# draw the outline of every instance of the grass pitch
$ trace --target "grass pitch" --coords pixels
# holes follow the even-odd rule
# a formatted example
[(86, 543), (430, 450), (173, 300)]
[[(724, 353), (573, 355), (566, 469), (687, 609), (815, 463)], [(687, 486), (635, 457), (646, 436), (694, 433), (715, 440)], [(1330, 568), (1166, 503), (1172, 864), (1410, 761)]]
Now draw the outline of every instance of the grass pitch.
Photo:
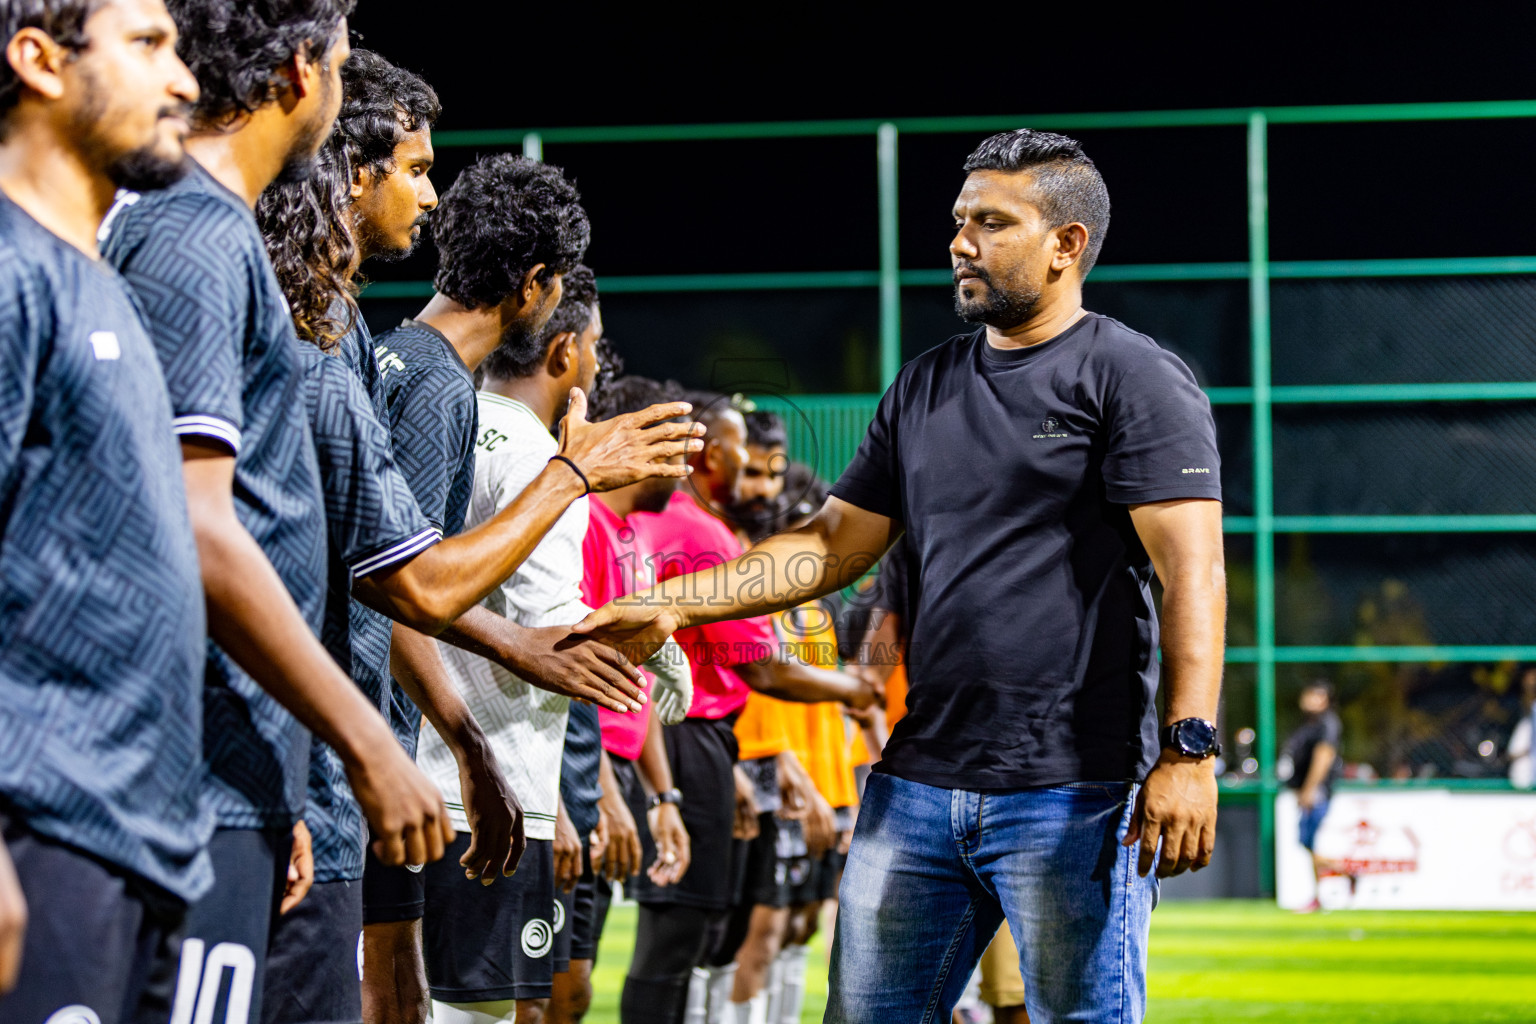
[[(1344, 912), (1296, 916), (1261, 900), (1163, 904), (1153, 915), (1150, 958), (1148, 1024), (1227, 1024), (1233, 1022), (1312, 1024), (1536, 1024), (1536, 914), (1424, 912)], [(594, 979), (596, 994), (589, 1024), (617, 1024), (619, 995), (633, 942), (635, 907), (615, 907), (608, 922)], [(810, 956), (805, 1024), (820, 1021), (825, 995), (826, 947), (819, 937)]]

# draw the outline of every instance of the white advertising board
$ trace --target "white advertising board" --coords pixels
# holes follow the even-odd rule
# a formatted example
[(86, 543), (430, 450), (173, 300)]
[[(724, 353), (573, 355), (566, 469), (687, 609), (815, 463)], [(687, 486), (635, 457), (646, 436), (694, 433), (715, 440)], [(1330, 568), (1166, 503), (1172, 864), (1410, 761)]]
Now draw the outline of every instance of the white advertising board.
[(1314, 885), (1312, 858), (1297, 840), (1299, 809), (1294, 793), (1288, 790), (1276, 797), (1276, 877), (1278, 902), (1283, 908), (1298, 909), (1316, 897), (1324, 909), (1447, 909), (1536, 910), (1536, 793), (1457, 793), (1441, 790), (1382, 792), (1336, 792), (1315, 842), (1323, 877)]

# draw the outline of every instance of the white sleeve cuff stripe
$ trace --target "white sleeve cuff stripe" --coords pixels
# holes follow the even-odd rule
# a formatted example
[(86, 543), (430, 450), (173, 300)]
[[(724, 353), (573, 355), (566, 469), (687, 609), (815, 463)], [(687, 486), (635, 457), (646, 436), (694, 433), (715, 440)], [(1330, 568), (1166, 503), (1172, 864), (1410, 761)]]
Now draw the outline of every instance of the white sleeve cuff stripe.
[(354, 579), (366, 576), (398, 562), (405, 561), (442, 540), (442, 534), (434, 528), (429, 528), (376, 554), (362, 560), (352, 566), (351, 572)]
[(194, 435), (211, 437), (224, 443), (230, 447), (238, 454), (240, 450), (242, 439), (241, 431), (227, 420), (204, 415), (187, 415), (173, 418), (173, 433), (178, 436)]

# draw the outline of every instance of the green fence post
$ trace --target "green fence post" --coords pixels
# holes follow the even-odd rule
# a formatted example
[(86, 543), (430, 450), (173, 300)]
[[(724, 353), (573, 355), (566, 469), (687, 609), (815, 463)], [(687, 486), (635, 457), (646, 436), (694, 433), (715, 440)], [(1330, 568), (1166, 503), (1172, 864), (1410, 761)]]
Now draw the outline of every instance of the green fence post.
[(542, 161), (543, 157), (542, 148), (542, 138), (540, 134), (535, 132), (528, 132), (522, 136), (522, 150), (523, 156), (531, 160)]
[(880, 125), (877, 132), (879, 210), (880, 290), (880, 384), (882, 392), (893, 384), (901, 365), (900, 255), (898, 241), (899, 206), (897, 181), (898, 133), (895, 125), (888, 122)]
[(1276, 717), (1275, 670), (1276, 621), (1274, 539), (1270, 291), (1268, 245), (1267, 120), (1263, 111), (1250, 114), (1248, 125), (1248, 185), (1252, 408), (1254, 459), (1254, 564), (1256, 607), (1256, 692), (1258, 755), (1261, 773), (1259, 860), (1260, 885), (1265, 892), (1274, 892)]

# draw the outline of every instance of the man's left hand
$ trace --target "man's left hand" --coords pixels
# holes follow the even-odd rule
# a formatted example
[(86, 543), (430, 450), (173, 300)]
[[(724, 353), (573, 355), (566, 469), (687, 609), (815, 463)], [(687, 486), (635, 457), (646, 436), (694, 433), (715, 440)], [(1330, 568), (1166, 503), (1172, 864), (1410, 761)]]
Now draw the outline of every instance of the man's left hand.
[[(1181, 756), (1165, 749), (1140, 790), (1131, 824), (1123, 843), (1128, 847), (1140, 842), (1138, 873), (1145, 877), (1157, 861), (1157, 877), (1164, 878), (1203, 868), (1209, 864), (1214, 848), (1218, 798), (1213, 759), (1196, 759)], [(1163, 848), (1158, 856), (1159, 840)]]

